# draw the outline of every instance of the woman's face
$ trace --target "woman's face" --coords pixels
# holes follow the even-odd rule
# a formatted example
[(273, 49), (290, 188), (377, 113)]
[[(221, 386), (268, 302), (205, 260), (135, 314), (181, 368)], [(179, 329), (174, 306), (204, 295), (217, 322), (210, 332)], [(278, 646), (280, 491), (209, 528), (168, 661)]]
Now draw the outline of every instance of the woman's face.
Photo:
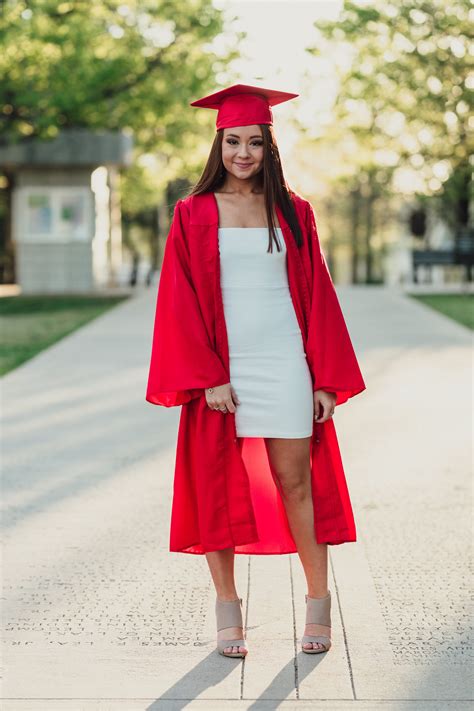
[(252, 125), (248, 126), (224, 128), (222, 147), (222, 158), (225, 169), (231, 174), (239, 179), (248, 179), (254, 176), (261, 170), (263, 163), (263, 138), (261, 129), (259, 125)]

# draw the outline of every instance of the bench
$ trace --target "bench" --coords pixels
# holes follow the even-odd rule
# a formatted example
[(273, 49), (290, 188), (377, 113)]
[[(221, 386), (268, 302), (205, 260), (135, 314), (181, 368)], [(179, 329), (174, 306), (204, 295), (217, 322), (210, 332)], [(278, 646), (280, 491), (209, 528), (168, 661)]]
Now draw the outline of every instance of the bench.
[[(413, 281), (418, 284), (418, 267), (423, 266), (430, 267), (435, 266), (460, 265), (465, 267), (465, 271), (466, 281), (472, 282), (473, 278), (474, 254), (474, 230), (467, 228), (456, 235), (454, 246), (449, 249), (432, 249), (412, 250)], [(431, 269), (430, 271), (430, 280), (431, 278)]]

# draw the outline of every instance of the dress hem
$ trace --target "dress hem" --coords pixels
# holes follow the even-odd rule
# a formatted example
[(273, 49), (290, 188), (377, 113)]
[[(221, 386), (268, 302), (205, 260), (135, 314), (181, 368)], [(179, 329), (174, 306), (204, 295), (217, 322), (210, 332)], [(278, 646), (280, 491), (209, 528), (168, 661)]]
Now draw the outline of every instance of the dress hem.
[(237, 438), (242, 438), (246, 437), (255, 438), (289, 438), (287, 439), (296, 438), (304, 438), (312, 436), (312, 430), (308, 433), (302, 434), (301, 433), (293, 434), (282, 433), (274, 434), (260, 434), (262, 433), (254, 434), (237, 434)]

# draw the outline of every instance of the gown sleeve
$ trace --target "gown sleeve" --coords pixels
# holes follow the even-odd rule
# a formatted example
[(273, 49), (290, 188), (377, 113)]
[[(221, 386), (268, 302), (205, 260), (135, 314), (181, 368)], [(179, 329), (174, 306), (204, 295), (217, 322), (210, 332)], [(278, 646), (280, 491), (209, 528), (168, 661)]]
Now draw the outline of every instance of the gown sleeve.
[(314, 374), (313, 391), (320, 389), (337, 394), (336, 407), (366, 389), (338, 298), (318, 235), (314, 211), (309, 201), (307, 205), (306, 223), (312, 266), (312, 289), (310, 313), (309, 333), (307, 347), (307, 357)]
[(219, 357), (212, 348), (192, 279), (186, 233), (186, 209), (182, 200), (178, 200), (175, 207), (173, 217), (165, 247), (158, 289), (146, 398), (152, 404), (170, 407), (184, 404), (203, 394), (203, 389), (228, 383), (229, 379)]

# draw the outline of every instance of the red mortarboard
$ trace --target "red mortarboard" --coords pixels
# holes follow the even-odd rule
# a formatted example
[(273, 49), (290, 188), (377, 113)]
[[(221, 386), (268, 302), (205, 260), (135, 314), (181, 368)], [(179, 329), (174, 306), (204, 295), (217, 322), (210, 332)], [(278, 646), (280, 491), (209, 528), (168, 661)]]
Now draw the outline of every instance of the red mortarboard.
[(199, 107), (217, 109), (216, 127), (217, 131), (222, 128), (258, 124), (273, 124), (272, 106), (299, 96), (295, 93), (291, 93), (242, 84), (236, 84), (193, 102), (189, 105)]

